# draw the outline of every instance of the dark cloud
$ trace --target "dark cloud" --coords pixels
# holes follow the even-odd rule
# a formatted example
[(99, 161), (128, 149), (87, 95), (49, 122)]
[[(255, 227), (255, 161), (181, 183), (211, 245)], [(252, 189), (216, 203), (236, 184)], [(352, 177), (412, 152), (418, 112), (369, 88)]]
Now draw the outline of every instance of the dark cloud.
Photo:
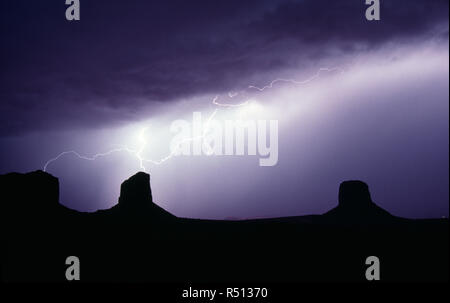
[(301, 66), (338, 54), (348, 54), (363, 49), (373, 49), (389, 42), (400, 43), (437, 36), (448, 40), (448, 1), (382, 0), (381, 22), (366, 22), (364, 15), (365, 5), (363, 0), (341, 1), (321, 1), (315, 0), (291, 1), (81, 1), (81, 22), (67, 22), (64, 17), (65, 5), (63, 0), (47, 1), (4, 1), (1, 5), (1, 117), (2, 135), (54, 127), (78, 127), (133, 119), (140, 108), (158, 109), (164, 103), (198, 94), (220, 92), (242, 85), (242, 80), (259, 74), (264, 80), (264, 74), (290, 67)]

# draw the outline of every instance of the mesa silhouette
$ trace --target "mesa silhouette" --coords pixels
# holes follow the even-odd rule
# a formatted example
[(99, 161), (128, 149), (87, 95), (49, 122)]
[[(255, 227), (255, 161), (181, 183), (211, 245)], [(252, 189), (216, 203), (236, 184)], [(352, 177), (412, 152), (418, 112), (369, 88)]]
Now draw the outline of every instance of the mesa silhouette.
[(65, 281), (65, 259), (69, 256), (79, 256), (82, 269), (81, 281), (174, 282), (230, 282), (365, 281), (366, 260), (367, 256), (377, 256), (381, 263), (381, 280), (386, 281), (448, 281), (448, 219), (415, 220), (397, 217), (378, 206), (372, 201), (368, 185), (361, 181), (345, 181), (340, 184), (337, 206), (325, 214), (235, 221), (178, 218), (153, 202), (149, 174), (139, 172), (122, 183), (118, 203), (110, 209), (87, 213), (68, 209), (59, 203), (59, 180), (42, 170), (25, 174), (13, 173), (0, 176), (2, 231), (6, 243), (2, 257), (2, 281)]

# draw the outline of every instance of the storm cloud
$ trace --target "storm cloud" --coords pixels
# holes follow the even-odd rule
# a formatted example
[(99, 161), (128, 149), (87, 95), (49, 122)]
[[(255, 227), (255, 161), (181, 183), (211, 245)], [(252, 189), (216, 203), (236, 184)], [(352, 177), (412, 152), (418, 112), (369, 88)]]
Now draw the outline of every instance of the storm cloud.
[(306, 70), (348, 56), (354, 56), (392, 44), (413, 44), (417, 41), (432, 40), (448, 42), (448, 0), (420, 1), (381, 0), (381, 22), (368, 22), (364, 16), (366, 6), (362, 0), (341, 1), (315, 0), (290, 1), (127, 1), (127, 6), (120, 1), (81, 1), (81, 22), (68, 22), (64, 16), (64, 0), (48, 1), (3, 1), (1, 5), (1, 108), (1, 136), (10, 136), (38, 130), (88, 128), (128, 121), (158, 114), (168, 103), (198, 95), (222, 93), (234, 89), (241, 89), (250, 83), (264, 84), (271, 80), (272, 74), (283, 75), (285, 70)]

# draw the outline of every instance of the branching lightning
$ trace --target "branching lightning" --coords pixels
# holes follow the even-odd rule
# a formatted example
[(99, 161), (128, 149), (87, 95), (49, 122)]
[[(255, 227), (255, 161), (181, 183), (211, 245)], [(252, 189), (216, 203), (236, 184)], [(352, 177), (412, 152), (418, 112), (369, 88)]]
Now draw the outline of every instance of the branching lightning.
[(259, 87), (251, 85), (247, 88), (254, 89), (255, 89), (262, 92), (263, 91), (267, 89), (273, 88), (273, 87), (276, 83), (283, 82), (291, 83), (297, 85), (304, 85), (320, 77), (320, 75), (324, 72), (331, 72), (338, 71), (343, 72), (343, 70), (339, 68), (320, 68), (315, 74), (305, 80), (299, 81), (292, 79), (287, 79), (279, 78), (272, 81), (267, 85), (262, 87)]
[[(43, 170), (46, 171), (51, 164), (66, 155), (73, 155), (80, 159), (90, 161), (94, 161), (99, 158), (111, 155), (111, 154), (125, 152), (135, 157), (139, 164), (141, 170), (146, 171), (145, 163), (150, 163), (155, 165), (159, 165), (170, 159), (177, 154), (181, 145), (187, 142), (204, 139), (209, 130), (209, 125), (212, 120), (219, 110), (218, 108), (230, 108), (243, 107), (250, 104), (250, 100), (235, 104), (231, 103), (224, 103), (218, 102), (220, 95), (216, 95), (213, 99), (211, 103), (217, 107), (208, 118), (206, 123), (202, 135), (194, 137), (187, 138), (178, 142), (177, 146), (167, 155), (157, 160), (144, 158), (142, 154), (147, 146), (147, 141), (145, 140), (144, 135), (147, 131), (148, 127), (143, 128), (140, 132), (138, 137), (140, 144), (139, 149), (133, 149), (126, 146), (121, 146), (102, 153), (98, 153), (91, 156), (83, 155), (74, 150), (64, 151), (59, 154), (55, 157), (48, 160), (44, 165)], [(298, 81), (294, 79), (288, 79), (278, 78), (272, 81), (268, 84), (262, 87), (260, 87), (253, 85), (248, 86), (248, 89), (254, 89), (260, 92), (273, 88), (278, 83), (282, 82), (291, 83), (295, 85), (304, 85), (309, 83), (320, 77), (323, 72), (329, 72), (339, 71), (343, 74), (343, 70), (339, 68), (320, 68), (314, 75), (304, 80)], [(227, 97), (232, 98), (244, 92), (229, 92)], [(210, 151), (206, 153), (211, 155), (212, 149), (208, 143), (203, 142), (204, 146)]]

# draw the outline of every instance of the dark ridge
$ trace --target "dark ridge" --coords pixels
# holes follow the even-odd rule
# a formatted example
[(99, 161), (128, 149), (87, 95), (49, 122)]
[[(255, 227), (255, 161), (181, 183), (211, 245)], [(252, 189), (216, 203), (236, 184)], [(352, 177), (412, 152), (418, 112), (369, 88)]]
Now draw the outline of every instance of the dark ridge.
[(11, 173), (4, 175), (0, 175), (0, 192), (2, 196), (2, 201), (1, 205), (2, 213), (6, 218), (16, 214), (35, 217), (41, 214), (54, 214), (66, 208), (59, 203), (59, 182), (57, 178), (45, 172), (40, 170), (24, 174), (16, 173)]
[(1, 256), (2, 281), (65, 281), (65, 257), (73, 255), (80, 257), (84, 281), (141, 282), (212, 282), (229, 281), (246, 282), (365, 281), (365, 258), (374, 255), (381, 259), (383, 281), (448, 281), (448, 219), (410, 220), (393, 216), (372, 201), (368, 185), (361, 181), (346, 181), (340, 184), (337, 207), (322, 215), (229, 221), (178, 218), (155, 204), (152, 197), (149, 173), (139, 172), (123, 182), (118, 203), (110, 209), (87, 213), (70, 210), (60, 204), (58, 179), (40, 170), (25, 174), (12, 173), (0, 176), (2, 238), (5, 244)]
[(153, 200), (150, 185), (150, 175), (144, 172), (138, 172), (121, 184), (121, 189), (118, 203), (110, 209), (102, 211), (105, 213), (109, 213), (114, 216), (125, 216), (134, 217), (135, 220), (143, 220), (148, 222), (146, 223), (170, 222), (176, 217), (165, 210), (153, 202)]
[(377, 205), (372, 201), (368, 185), (362, 181), (356, 180), (352, 180), (348, 181), (345, 181), (340, 184), (338, 198), (339, 202), (338, 206), (324, 214), (323, 218), (332, 222), (353, 223), (389, 223), (402, 218), (397, 218), (393, 216), (388, 212)]
[(119, 205), (124, 207), (135, 208), (139, 208), (154, 202), (153, 201), (150, 186), (150, 175), (143, 172), (139, 172), (126, 180), (121, 184), (121, 189), (119, 199)]

